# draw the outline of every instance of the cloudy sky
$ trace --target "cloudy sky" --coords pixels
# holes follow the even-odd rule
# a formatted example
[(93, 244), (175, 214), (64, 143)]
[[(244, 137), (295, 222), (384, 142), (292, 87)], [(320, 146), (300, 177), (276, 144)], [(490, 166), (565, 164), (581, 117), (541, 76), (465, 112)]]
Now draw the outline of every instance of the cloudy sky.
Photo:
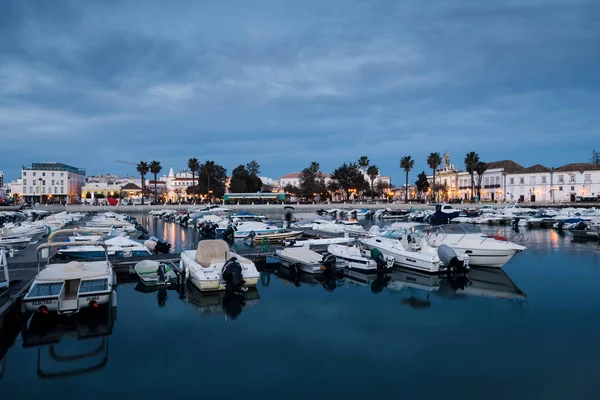
[(274, 178), (318, 160), (325, 172), (365, 154), (399, 185), (405, 180), (398, 164), (401, 156), (410, 155), (416, 160), (416, 172), (427, 169), (425, 158), (431, 151), (448, 152), (459, 165), (467, 151), (477, 151), (485, 162), (510, 158), (526, 166), (539, 163), (551, 166), (587, 160), (593, 148), (600, 149), (600, 2), (591, 0), (520, 0), (498, 1), (443, 0), (379, 1), (328, 0), (110, 1), (50, 1), (0, 0), (0, 167), (10, 180), (16, 178), (22, 164), (55, 160), (87, 169), (88, 174), (135, 173), (135, 167), (114, 161), (159, 160), (166, 168), (183, 169), (188, 158), (211, 159), (230, 170), (255, 158), (263, 166), (263, 174)]

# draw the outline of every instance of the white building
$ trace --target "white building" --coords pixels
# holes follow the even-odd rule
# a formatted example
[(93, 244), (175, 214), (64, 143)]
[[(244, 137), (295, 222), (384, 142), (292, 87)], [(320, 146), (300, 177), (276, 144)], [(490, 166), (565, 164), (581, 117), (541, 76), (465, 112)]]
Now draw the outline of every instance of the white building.
[(550, 190), (554, 193), (554, 202), (580, 201), (586, 198), (593, 198), (600, 199), (600, 165), (589, 163), (574, 163), (562, 166), (552, 171), (551, 186)]
[(12, 197), (15, 201), (21, 200), (23, 191), (22, 183), (22, 179), (18, 179), (16, 180), (6, 184), (7, 192), (8, 196)]
[[(192, 173), (185, 170), (182, 172), (174, 173), (173, 167), (171, 167), (168, 174), (161, 177), (159, 182), (164, 183), (166, 197), (167, 201), (176, 202), (192, 196), (187, 194), (187, 189), (192, 186), (193, 183), (197, 185), (198, 183), (198, 177), (197, 173), (194, 178)], [(153, 189), (153, 183), (152, 185), (152, 191)]]
[[(299, 188), (299, 183), (300, 172), (293, 172), (285, 175), (279, 178), (279, 186), (282, 190), (286, 185), (291, 185)], [(321, 172), (323, 175), (325, 183), (328, 184), (331, 180), (331, 175), (325, 172)]]
[(21, 177), (24, 201), (33, 203), (42, 201), (42, 203), (53, 202), (59, 202), (69, 204), (80, 201), (81, 190), (85, 182), (86, 170), (55, 162), (47, 162), (45, 163), (34, 163), (29, 167), (23, 167), (21, 173)]

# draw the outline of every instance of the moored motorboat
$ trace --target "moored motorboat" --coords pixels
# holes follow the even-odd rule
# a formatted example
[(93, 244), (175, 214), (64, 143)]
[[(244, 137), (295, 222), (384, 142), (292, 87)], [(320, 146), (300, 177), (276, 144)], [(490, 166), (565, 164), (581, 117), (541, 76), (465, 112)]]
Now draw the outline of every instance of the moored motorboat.
[(95, 261), (77, 261), (50, 263), (49, 249), (65, 245), (77, 247), (87, 245), (83, 243), (70, 243), (52, 242), (51, 235), (48, 243), (38, 246), (37, 250), (43, 259), (48, 259), (44, 269), (39, 270), (31, 286), (21, 302), (27, 311), (46, 313), (69, 314), (76, 313), (84, 308), (95, 307), (109, 303), (116, 284), (116, 276), (113, 271), (112, 265), (108, 259), (107, 246), (104, 242), (91, 242), (92, 245), (102, 247), (105, 252), (105, 260)]
[(214, 291), (230, 289), (235, 290), (240, 290), (245, 287), (251, 287), (256, 286), (260, 275), (257, 270), (255, 264), (250, 260), (230, 250), (226, 242), (222, 240), (213, 240), (200, 241), (196, 250), (190, 250), (182, 252), (181, 257), (180, 268), (185, 271), (186, 276), (190, 282), (196, 286), (200, 291)]
[(300, 271), (315, 274), (322, 273), (324, 269), (328, 267), (331, 268), (335, 265), (336, 261), (335, 257), (328, 257), (328, 255), (322, 255), (312, 250), (305, 246), (301, 247), (290, 247), (276, 250), (275, 254), (277, 259), (279, 259), (282, 265), (286, 267), (297, 267)]
[(169, 263), (150, 260), (144, 260), (137, 263), (133, 268), (141, 283), (147, 286), (156, 286), (166, 284), (176, 279), (177, 275), (174, 270), (172, 265)]
[(264, 240), (268, 239), (270, 243), (271, 242), (283, 242), (284, 240), (288, 240), (296, 238), (300, 238), (304, 233), (301, 231), (283, 231), (283, 232), (260, 234), (252, 234), (248, 236), (250, 237), (255, 244), (260, 244)]
[(361, 271), (374, 273), (378, 271), (384, 270), (392, 267), (394, 263), (393, 257), (382, 255), (380, 251), (375, 249), (370, 251), (357, 244), (358, 245), (343, 245), (333, 244), (328, 246), (327, 252), (335, 257), (339, 265), (351, 269), (356, 269)]

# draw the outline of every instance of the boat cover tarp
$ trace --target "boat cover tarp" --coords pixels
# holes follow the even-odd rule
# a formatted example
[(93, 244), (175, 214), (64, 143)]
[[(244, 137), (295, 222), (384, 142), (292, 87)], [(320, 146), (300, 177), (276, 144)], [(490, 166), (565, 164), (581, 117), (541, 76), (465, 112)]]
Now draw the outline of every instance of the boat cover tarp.
[(281, 255), (287, 258), (296, 260), (300, 262), (311, 263), (317, 263), (322, 261), (322, 255), (313, 251), (306, 247), (292, 247), (290, 248), (286, 248), (280, 251)]
[(105, 241), (105, 243), (109, 246), (130, 247), (135, 246), (133, 247), (137, 247), (141, 245), (141, 243), (135, 241), (123, 236), (118, 236), (116, 237)]
[(107, 261), (88, 262), (72, 261), (65, 264), (52, 264), (42, 270), (36, 278), (39, 281), (55, 281), (75, 279), (85, 279), (106, 277), (107, 273)]
[(215, 263), (227, 261), (231, 256), (228, 244), (222, 240), (204, 240), (199, 242), (196, 250), (195, 261), (203, 267), (208, 268)]

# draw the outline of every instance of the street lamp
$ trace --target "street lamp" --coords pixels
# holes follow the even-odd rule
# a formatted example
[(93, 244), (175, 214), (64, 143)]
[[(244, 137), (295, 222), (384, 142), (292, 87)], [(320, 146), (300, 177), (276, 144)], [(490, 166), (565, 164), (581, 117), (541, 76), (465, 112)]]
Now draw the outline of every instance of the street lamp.
[(43, 180), (40, 176), (40, 178), (38, 178), (40, 189), (40, 204), (42, 204), (42, 184)]

